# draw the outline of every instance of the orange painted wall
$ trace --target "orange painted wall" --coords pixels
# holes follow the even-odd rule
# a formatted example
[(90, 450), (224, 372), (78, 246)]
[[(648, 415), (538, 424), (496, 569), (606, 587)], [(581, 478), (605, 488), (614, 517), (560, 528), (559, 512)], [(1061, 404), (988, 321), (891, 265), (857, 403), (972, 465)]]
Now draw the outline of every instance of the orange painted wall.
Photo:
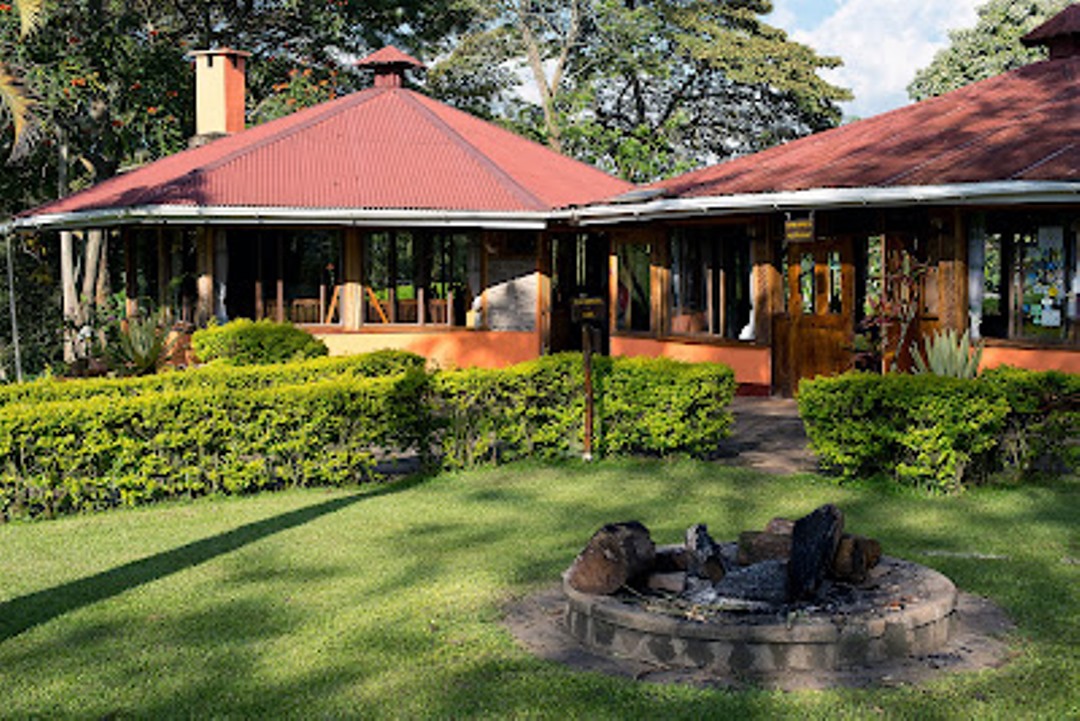
[(678, 360), (696, 362), (720, 362), (728, 365), (733, 369), (737, 384), (771, 387), (771, 356), (769, 347), (747, 345), (743, 346), (690, 343), (677, 341), (613, 336), (610, 341), (610, 353), (614, 356), (668, 357)]
[(538, 334), (533, 332), (479, 331), (458, 331), (381, 333), (375, 332), (314, 334), (327, 344), (331, 355), (355, 354), (390, 348), (411, 351), (431, 359), (441, 368), (475, 367), (500, 368), (539, 357), (540, 344)]
[(1007, 365), (1034, 370), (1054, 370), (1072, 373), (1080, 373), (1080, 349), (1058, 349), (1042, 348), (1038, 349), (1005, 347), (999, 346), (985, 346), (980, 368), (990, 368), (1002, 365)]

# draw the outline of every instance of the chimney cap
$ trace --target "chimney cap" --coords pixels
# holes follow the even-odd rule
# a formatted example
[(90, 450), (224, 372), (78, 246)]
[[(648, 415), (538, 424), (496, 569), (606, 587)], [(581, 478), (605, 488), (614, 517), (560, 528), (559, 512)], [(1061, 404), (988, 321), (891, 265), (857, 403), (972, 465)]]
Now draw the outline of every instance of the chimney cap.
[(1049, 48), (1051, 59), (1060, 59), (1080, 54), (1080, 3), (1074, 3), (1022, 37), (1021, 41), (1026, 47), (1045, 46)]
[(252, 56), (250, 52), (234, 49), (226, 47), (218, 48), (204, 50), (194, 50), (189, 52), (189, 56), (235, 56), (247, 58)]

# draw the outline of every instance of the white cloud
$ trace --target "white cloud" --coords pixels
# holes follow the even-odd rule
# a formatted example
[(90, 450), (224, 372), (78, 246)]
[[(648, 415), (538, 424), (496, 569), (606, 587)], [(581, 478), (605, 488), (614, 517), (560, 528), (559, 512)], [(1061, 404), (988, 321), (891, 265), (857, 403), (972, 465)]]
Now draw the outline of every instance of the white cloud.
[[(832, 12), (815, 26), (808, 26), (807, 0), (779, 0), (776, 12), (767, 20), (772, 24), (787, 29), (792, 38), (813, 47), (820, 54), (841, 56), (844, 67), (822, 73), (829, 81), (852, 90), (856, 100), (844, 104), (845, 115), (857, 117), (865, 117), (908, 103), (906, 88), (916, 72), (930, 63), (935, 53), (948, 44), (947, 30), (973, 26), (976, 19), (975, 8), (986, 0), (838, 0), (834, 4), (824, 0), (816, 0), (818, 15)], [(826, 3), (835, 7), (822, 8)]]

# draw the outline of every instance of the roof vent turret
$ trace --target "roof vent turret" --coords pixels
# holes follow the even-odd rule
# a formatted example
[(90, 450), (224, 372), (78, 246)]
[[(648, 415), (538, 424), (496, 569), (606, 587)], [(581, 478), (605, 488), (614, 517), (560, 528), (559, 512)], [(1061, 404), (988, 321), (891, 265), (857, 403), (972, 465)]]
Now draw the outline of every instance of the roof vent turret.
[(1074, 3), (1056, 15), (1021, 38), (1021, 42), (1027, 47), (1044, 46), (1049, 47), (1050, 60), (1060, 60), (1080, 55), (1080, 3)]
[(374, 87), (402, 87), (404, 83), (404, 77), (405, 71), (411, 68), (423, 68), (424, 66), (421, 62), (392, 46), (387, 46), (357, 62), (357, 67), (373, 69), (375, 77)]

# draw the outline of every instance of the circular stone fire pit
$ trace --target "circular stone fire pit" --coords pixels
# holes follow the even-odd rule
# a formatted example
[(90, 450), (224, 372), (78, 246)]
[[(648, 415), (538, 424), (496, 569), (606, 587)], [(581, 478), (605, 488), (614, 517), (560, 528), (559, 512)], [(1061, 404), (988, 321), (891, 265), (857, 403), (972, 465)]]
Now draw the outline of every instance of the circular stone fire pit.
[(706, 610), (684, 602), (672, 604), (655, 597), (624, 592), (616, 595), (583, 594), (564, 582), (563, 590), (567, 599), (566, 626), (572, 636), (596, 652), (668, 667), (699, 669), (716, 674), (751, 678), (789, 672), (831, 671), (935, 653), (949, 642), (958, 591), (948, 578), (929, 568), (885, 556), (859, 587), (838, 586), (813, 603), (754, 612)]

